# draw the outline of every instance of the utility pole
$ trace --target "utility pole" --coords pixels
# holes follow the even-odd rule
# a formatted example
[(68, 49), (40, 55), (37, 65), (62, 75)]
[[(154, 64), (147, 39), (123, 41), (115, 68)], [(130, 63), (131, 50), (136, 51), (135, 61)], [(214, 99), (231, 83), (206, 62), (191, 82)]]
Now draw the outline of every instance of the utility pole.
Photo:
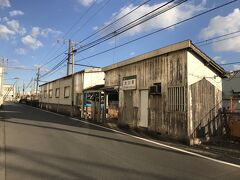
[(36, 85), (36, 96), (38, 92), (39, 81), (40, 71), (40, 67), (38, 67), (37, 72)]
[(24, 81), (23, 83), (23, 96), (24, 98), (25, 86)]
[(73, 115), (75, 110), (74, 107), (74, 89), (75, 91), (74, 85), (75, 87), (74, 78), (74, 54), (77, 50), (75, 48), (73, 43), (71, 47), (72, 59), (72, 115)]
[(72, 60), (72, 106), (74, 106), (74, 52), (75, 54), (74, 44), (71, 45)]
[(67, 65), (67, 77), (69, 75), (70, 67), (70, 61), (71, 53), (71, 49), (72, 43), (70, 39), (69, 40), (69, 45), (68, 52)]

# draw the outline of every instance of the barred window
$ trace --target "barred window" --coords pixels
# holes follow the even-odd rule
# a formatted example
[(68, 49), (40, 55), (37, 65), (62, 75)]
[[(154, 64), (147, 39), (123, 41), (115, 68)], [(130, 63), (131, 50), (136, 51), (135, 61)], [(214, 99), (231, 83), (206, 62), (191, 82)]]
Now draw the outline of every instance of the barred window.
[(173, 87), (168, 87), (168, 110), (171, 111), (184, 111), (185, 109), (185, 88), (182, 86), (177, 86)]

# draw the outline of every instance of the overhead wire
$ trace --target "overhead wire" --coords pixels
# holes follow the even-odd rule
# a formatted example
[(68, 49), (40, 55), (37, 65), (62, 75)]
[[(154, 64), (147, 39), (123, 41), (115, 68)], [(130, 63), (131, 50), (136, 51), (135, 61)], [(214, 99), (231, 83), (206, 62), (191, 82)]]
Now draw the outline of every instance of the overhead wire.
[[(104, 42), (112, 38), (129, 30), (159, 15), (165, 12), (170, 10), (170, 9), (174, 8), (179, 5), (189, 0), (181, 0), (177, 3), (172, 4), (171, 6), (164, 10), (156, 13), (151, 15), (151, 13), (153, 13), (175, 1), (173, 0), (171, 0), (159, 6), (153, 10), (146, 14), (134, 20), (114, 31), (98, 39), (80, 47), (76, 48), (77, 52), (77, 54), (91, 48)], [(143, 19), (144, 18), (146, 19)]]
[[(75, 20), (75, 24), (74, 22), (73, 24), (67, 31), (64, 36), (66, 37), (72, 30), (74, 27), (75, 26), (88, 14), (95, 5), (96, 3), (96, 1), (94, 1), (91, 5), (91, 6), (87, 8), (87, 9), (83, 14), (83, 15), (78, 18), (76, 22)], [(41, 66), (44, 66), (50, 63), (51, 62), (56, 59), (54, 56), (53, 58), (49, 58), (51, 59)], [(63, 46), (63, 45), (57, 49), (54, 53), (54, 54), (58, 52)], [(68, 51), (63, 51), (63, 52), (56, 56), (57, 57), (58, 57), (66, 52)], [(55, 45), (52, 49), (56, 47), (56, 43)], [(48, 56), (46, 54), (46, 56), (44, 58)], [(50, 52), (53, 50), (48, 51)]]
[[(144, 5), (151, 1), (152, 0), (147, 0), (137, 6), (133, 9), (127, 13), (120, 17), (116, 19), (110, 23), (105, 26), (104, 26), (101, 28), (97, 30), (97, 31), (90, 35), (85, 38), (77, 43), (76, 45), (78, 45), (94, 36), (99, 33), (105, 30), (114, 24), (118, 22), (124, 18), (138, 9)], [(117, 15), (116, 13), (115, 17)]]
[(134, 39), (121, 44), (115, 47), (111, 48), (108, 49), (103, 51), (89, 56), (75, 61), (76, 62), (82, 61), (105, 53), (115, 49), (118, 48), (142, 39), (157, 33), (173, 27), (177, 25), (181, 24), (196, 18), (200, 16), (204, 15), (220, 8), (224, 7), (237, 1), (239, 0), (233, 0), (228, 2), (217, 6), (213, 8), (207, 10), (203, 12), (197, 14), (191, 17), (187, 18), (183, 20), (173, 24), (160, 29), (159, 29), (147, 34)]

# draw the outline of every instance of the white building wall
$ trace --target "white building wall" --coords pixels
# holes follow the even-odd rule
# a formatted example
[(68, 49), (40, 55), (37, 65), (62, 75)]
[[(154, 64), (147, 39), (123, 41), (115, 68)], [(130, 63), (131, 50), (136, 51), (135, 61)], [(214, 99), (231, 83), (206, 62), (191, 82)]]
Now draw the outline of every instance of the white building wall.
[(219, 90), (222, 91), (222, 78), (220, 77), (213, 71), (202, 62), (195, 56), (190, 52), (187, 52), (187, 60), (188, 78), (188, 86), (189, 86), (203, 79), (204, 77)]
[[(41, 85), (41, 89), (40, 102), (47, 103), (58, 104), (67, 105), (71, 105), (72, 103), (72, 76), (68, 76), (68, 77), (63, 78), (53, 81), (42, 86)], [(83, 71), (74, 75), (74, 103), (76, 106), (76, 100), (78, 95), (80, 98), (84, 98), (83, 97), (82, 93), (84, 88), (85, 89), (97, 85), (104, 84), (104, 79), (105, 75), (104, 72), (98, 72), (102, 69), (96, 68), (98, 69), (94, 68), (89, 70)], [(70, 96), (68, 97), (64, 97), (64, 88), (66, 87), (70, 87)], [(60, 88), (60, 95), (57, 99), (55, 92), (56, 92), (56, 88)], [(49, 90), (52, 90), (52, 96), (50, 99), (49, 94)], [(47, 93), (47, 95), (44, 99), (44, 91), (48, 92)]]
[(90, 87), (92, 87), (96, 85), (104, 84), (105, 83), (104, 79), (105, 77), (105, 73), (103, 72), (85, 72), (84, 75), (84, 84), (83, 88), (86, 89)]
[[(14, 101), (16, 96), (16, 86), (13, 84), (4, 84), (2, 88), (3, 97), (6, 96), (5, 101)], [(9, 92), (7, 91), (10, 90)]]

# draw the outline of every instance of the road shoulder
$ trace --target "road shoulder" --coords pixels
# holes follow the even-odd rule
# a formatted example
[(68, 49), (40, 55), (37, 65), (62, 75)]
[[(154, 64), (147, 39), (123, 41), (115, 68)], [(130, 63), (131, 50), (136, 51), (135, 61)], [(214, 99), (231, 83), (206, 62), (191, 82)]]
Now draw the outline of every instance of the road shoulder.
[[(5, 124), (4, 119), (1, 115), (0, 119), (1, 117), (0, 124), (0, 178), (1, 180), (5, 180), (5, 171), (6, 173), (5, 168)], [(0, 113), (2, 113), (1, 110)]]

